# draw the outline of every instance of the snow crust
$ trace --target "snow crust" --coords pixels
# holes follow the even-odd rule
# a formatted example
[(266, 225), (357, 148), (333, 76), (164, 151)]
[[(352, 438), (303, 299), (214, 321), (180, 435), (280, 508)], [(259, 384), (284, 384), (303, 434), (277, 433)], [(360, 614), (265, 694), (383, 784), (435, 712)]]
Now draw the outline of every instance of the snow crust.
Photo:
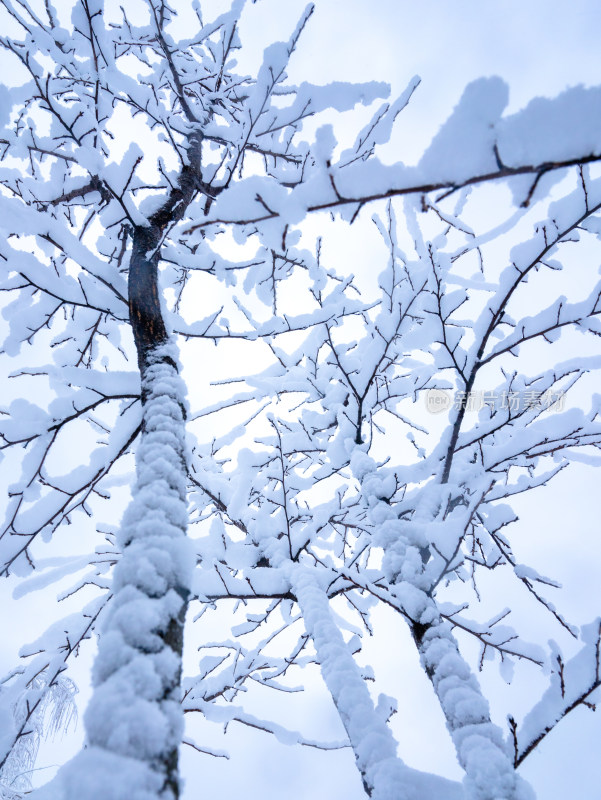
[(161, 795), (162, 783), (161, 775), (139, 760), (122, 756), (99, 747), (89, 746), (74, 757), (68, 764), (61, 768), (54, 779), (44, 786), (35, 790), (31, 796), (39, 800), (70, 800), (74, 798), (82, 800), (153, 800)]
[(561, 679), (557, 667), (550, 677), (550, 685), (539, 700), (525, 717), (519, 728), (519, 748), (521, 752), (552, 728), (578, 700), (581, 696), (587, 696), (590, 702), (594, 702), (591, 692), (600, 682), (600, 660), (601, 618), (582, 627), (580, 637), (584, 645), (576, 654), (563, 665)]
[(599, 154), (601, 150), (598, 131), (601, 127), (601, 87), (586, 88), (581, 85), (568, 89), (555, 98), (535, 98), (521, 111), (502, 119), (498, 125), (499, 149), (502, 160), (509, 165), (546, 163), (580, 158), (585, 154)]

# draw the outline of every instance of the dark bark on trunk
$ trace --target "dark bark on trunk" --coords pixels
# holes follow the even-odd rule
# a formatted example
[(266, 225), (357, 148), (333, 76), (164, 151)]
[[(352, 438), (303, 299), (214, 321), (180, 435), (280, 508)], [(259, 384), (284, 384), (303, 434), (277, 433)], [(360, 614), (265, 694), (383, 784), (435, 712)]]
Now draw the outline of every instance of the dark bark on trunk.
[(168, 198), (161, 208), (150, 217), (148, 226), (136, 226), (133, 231), (133, 243), (129, 269), (128, 290), (129, 314), (138, 356), (138, 363), (141, 371), (145, 369), (148, 351), (167, 341), (168, 336), (162, 313), (158, 281), (158, 268), (162, 238), (167, 227), (181, 220), (195, 194), (202, 184), (200, 172), (201, 134), (198, 132), (190, 135), (188, 153), (188, 164), (183, 166), (179, 177), (178, 186), (172, 189)]
[(147, 351), (165, 342), (168, 337), (161, 309), (158, 284), (158, 267), (159, 253), (157, 246), (161, 233), (152, 228), (138, 227), (134, 230), (132, 251), (129, 270), (128, 295), (130, 321), (136, 346), (140, 371), (145, 371)]

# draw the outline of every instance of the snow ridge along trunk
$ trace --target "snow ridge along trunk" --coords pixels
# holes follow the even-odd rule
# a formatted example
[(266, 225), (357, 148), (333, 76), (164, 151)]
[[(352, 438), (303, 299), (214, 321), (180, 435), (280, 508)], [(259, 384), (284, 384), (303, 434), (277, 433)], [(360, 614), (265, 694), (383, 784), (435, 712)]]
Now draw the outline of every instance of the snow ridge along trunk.
[(301, 610), (306, 629), (314, 644), (323, 677), (349, 738), (367, 797), (377, 800), (409, 800), (416, 797), (410, 773), (404, 763), (396, 756), (397, 744), (385, 720), (375, 709), (364, 679), (332, 616), (327, 595), (309, 569), (289, 563), (291, 584)]
[(125, 513), (119, 538), (123, 553), (113, 575), (114, 596), (103, 628), (94, 670), (95, 691), (86, 715), (86, 727), (90, 745), (143, 762), (157, 778), (150, 780), (153, 795), (166, 798), (179, 797), (178, 748), (184, 727), (180, 701), (180, 686), (183, 632), (193, 560), (186, 535), (187, 523), (184, 386), (177, 372), (175, 347), (166, 341), (145, 354), (142, 375), (143, 417), (141, 436), (136, 456), (137, 480), (131, 503)]

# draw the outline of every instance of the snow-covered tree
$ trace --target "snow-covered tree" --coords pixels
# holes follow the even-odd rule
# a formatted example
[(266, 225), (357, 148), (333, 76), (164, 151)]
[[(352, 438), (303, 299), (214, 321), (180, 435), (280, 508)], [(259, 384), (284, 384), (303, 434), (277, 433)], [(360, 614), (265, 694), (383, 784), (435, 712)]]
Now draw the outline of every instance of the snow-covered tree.
[(18, 739), (5, 759), (0, 774), (0, 797), (12, 800), (32, 791), (32, 779), (41, 742), (43, 737), (65, 733), (76, 719), (77, 711), (74, 699), (77, 689), (73, 681), (63, 674), (56, 677), (51, 686), (46, 686), (46, 674), (42, 672), (33, 679), (32, 687), (39, 691), (40, 700), (34, 712), (30, 713), (27, 703), (30, 691), (25, 691), (14, 707), (14, 724), (18, 728), (22, 725), (23, 717), (28, 716), (27, 734)]
[[(366, 796), (383, 800), (439, 797), (475, 800), (520, 800), (534, 796), (518, 768), (557, 723), (579, 705), (591, 706), (600, 681), (600, 620), (576, 628), (549, 596), (557, 584), (514, 556), (515, 496), (547, 484), (573, 460), (596, 464), (601, 435), (599, 400), (588, 374), (599, 364), (601, 286), (596, 278), (594, 246), (601, 229), (601, 90), (578, 88), (505, 117), (506, 87), (498, 78), (473, 82), (415, 166), (383, 164), (378, 155), (419, 83), (417, 79), (392, 103), (383, 84), (292, 85), (285, 72), (313, 9), (308, 7), (288, 40), (267, 46), (252, 76), (239, 66), (239, 25), (255, 11), (241, 0), (210, 22), (195, 3), (78, 1), (58, 7), (3, 0), (3, 47), (18, 77), (2, 88), (1, 247), (7, 328), (3, 351), (15, 398), (2, 409), (0, 430), (10, 486), (0, 541), (2, 575), (21, 577), (20, 593), (75, 575), (61, 596), (86, 598), (82, 609), (55, 623), (3, 682), (3, 767), (38, 729), (41, 710), (86, 638), (98, 632), (92, 696), (85, 714), (87, 745), (41, 794), (53, 798), (177, 798), (179, 743), (211, 753), (211, 746), (184, 733), (184, 714), (224, 725), (236, 721), (312, 747), (351, 747)], [(378, 678), (360, 659), (362, 632), (387, 636), (371, 620), (384, 605), (406, 624), (444, 716), (465, 778), (462, 785), (411, 768), (401, 759), (390, 722), (396, 699), (374, 699), (366, 681)], [(300, 675), (319, 669), (347, 738), (327, 743), (285, 729), (239, 704), (242, 691), (296, 691)], [(542, 672), (540, 699), (519, 723), (494, 721), (476, 674), (490, 658), (508, 678), (516, 662)], [(113, 489), (127, 482), (135, 452), (136, 479), (118, 531), (102, 520)], [(64, 525), (82, 527), (87, 517), (100, 536), (92, 554), (64, 552)], [(351, 145), (339, 144), (334, 132), (339, 114), (377, 103)], [(561, 643), (531, 644), (516, 630), (539, 607)], [(181, 672), (185, 639), (201, 647), (194, 673)], [(220, 638), (206, 637), (202, 627), (215, 614)], [(500, 623), (513, 613), (516, 629)]]

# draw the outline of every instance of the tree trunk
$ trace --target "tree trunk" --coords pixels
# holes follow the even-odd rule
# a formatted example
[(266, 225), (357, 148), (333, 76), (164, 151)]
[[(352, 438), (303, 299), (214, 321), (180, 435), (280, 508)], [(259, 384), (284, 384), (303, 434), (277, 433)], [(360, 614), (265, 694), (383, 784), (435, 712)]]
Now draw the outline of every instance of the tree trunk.
[[(434, 588), (425, 570), (427, 546), (422, 534), (412, 532), (411, 525), (399, 519), (393, 509), (382, 498), (385, 494), (374, 459), (358, 449), (353, 455), (352, 465), (355, 476), (361, 483), (363, 494), (369, 507), (369, 514), (378, 531), (384, 552), (383, 567), (410, 627), (424, 669), (432, 684), (454, 744), (459, 762), (465, 771), (464, 786), (467, 800), (533, 800), (534, 796), (530, 787), (516, 772), (501, 729), (491, 721), (489, 706), (469, 665), (462, 656), (449, 624), (442, 620), (434, 596)], [(414, 521), (425, 524), (435, 518), (432, 508), (427, 506), (422, 515), (414, 514)]]
[(164, 798), (179, 797), (178, 751), (183, 729), (180, 690), (183, 632), (193, 559), (186, 536), (187, 522), (185, 435), (185, 387), (178, 374), (177, 350), (168, 338), (159, 300), (158, 265), (161, 228), (154, 219), (150, 227), (135, 228), (129, 275), (130, 318), (136, 344), (141, 380), (142, 426), (136, 457), (137, 479), (130, 504), (125, 513), (118, 540), (123, 554), (114, 571), (114, 594), (99, 642), (99, 651), (94, 669), (94, 694), (85, 718), (89, 745), (142, 762), (153, 795)]

